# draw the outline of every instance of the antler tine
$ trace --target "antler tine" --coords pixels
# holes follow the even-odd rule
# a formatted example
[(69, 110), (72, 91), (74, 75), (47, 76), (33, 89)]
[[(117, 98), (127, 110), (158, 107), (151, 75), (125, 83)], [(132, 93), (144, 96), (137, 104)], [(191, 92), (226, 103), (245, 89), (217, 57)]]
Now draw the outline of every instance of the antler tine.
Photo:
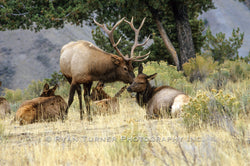
[[(138, 56), (133, 59), (132, 60), (136, 62), (146, 61), (144, 60), (148, 59), (150, 52), (150, 50), (147, 54), (140, 56)], [(142, 58), (144, 59), (141, 59)]]
[(137, 46), (143, 46), (147, 43), (150, 38), (151, 35), (149, 35), (147, 39), (142, 43), (141, 44), (137, 44)]
[(119, 39), (117, 43), (116, 44), (113, 37), (113, 33), (116, 27), (124, 21), (125, 17), (124, 17), (114, 25), (110, 31), (104, 24), (102, 24), (98, 23), (94, 18), (94, 22), (106, 32), (109, 37), (110, 41), (112, 45), (120, 56), (124, 59), (127, 59), (120, 51), (117, 46), (120, 42), (121, 40), (121, 36)]
[(133, 29), (135, 33), (135, 37), (134, 44), (132, 47), (130, 55), (130, 59), (134, 61), (142, 61), (148, 59), (146, 58), (139, 60), (139, 59), (144, 57), (149, 56), (149, 54), (150, 52), (144, 56), (134, 57), (134, 52), (135, 48), (141, 46), (145, 45), (148, 41), (150, 37), (150, 36), (144, 41), (146, 42), (140, 43), (142, 44), (138, 43), (138, 41), (139, 33), (146, 19), (146, 17), (143, 19), (138, 29), (135, 28), (133, 24), (133, 16), (130, 22), (126, 20), (124, 20), (125, 22), (129, 24), (132, 29)]

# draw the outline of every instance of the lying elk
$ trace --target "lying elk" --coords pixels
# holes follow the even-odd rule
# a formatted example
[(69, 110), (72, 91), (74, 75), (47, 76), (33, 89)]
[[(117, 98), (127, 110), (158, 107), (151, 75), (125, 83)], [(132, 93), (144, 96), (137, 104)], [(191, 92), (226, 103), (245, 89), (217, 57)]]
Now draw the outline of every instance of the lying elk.
[[(145, 20), (145, 17), (137, 30), (133, 24), (133, 17), (131, 23), (123, 18), (117, 22), (111, 30), (107, 29), (106, 25), (98, 23), (94, 20), (95, 23), (105, 31), (108, 35), (111, 43), (114, 48), (120, 56), (108, 53), (95, 46), (91, 43), (86, 41), (82, 41), (71, 42), (63, 46), (61, 50), (60, 61), (60, 65), (61, 71), (66, 78), (70, 84), (70, 89), (68, 102), (68, 106), (66, 110), (66, 114), (68, 114), (68, 110), (73, 101), (75, 92), (76, 90), (78, 94), (79, 103), (80, 107), (80, 119), (83, 119), (82, 99), (81, 92), (81, 88), (80, 84), (83, 84), (84, 90), (84, 98), (87, 112), (88, 116), (88, 120), (92, 120), (90, 113), (90, 92), (93, 81), (110, 82), (121, 81), (125, 83), (132, 83), (134, 77), (132, 62), (135, 61), (143, 61), (147, 59), (150, 53), (144, 55), (135, 57), (134, 55), (134, 51), (136, 47), (145, 45), (149, 38), (142, 44), (138, 43), (139, 32), (143, 25)], [(113, 33), (116, 27), (124, 21), (129, 24), (135, 32), (135, 42), (131, 50), (130, 57), (123, 55), (117, 47), (121, 39), (121, 37), (116, 44), (113, 37)]]
[(100, 82), (98, 82), (96, 87), (94, 88), (92, 88), (91, 96), (90, 96), (92, 101), (94, 101), (93, 103), (97, 108), (96, 112), (99, 114), (106, 114), (115, 113), (119, 112), (119, 101), (118, 97), (123, 93), (127, 86), (122, 87), (115, 95), (114, 97), (109, 96), (103, 89), (104, 87), (104, 83)]
[[(3, 119), (4, 118), (6, 114), (10, 114), (11, 112), (10, 105), (7, 100), (3, 97), (0, 97), (0, 119)], [(1, 80), (0, 82), (0, 87), (1, 85)]]
[(157, 118), (162, 117), (169, 114), (173, 117), (177, 116), (181, 113), (183, 105), (188, 103), (190, 98), (189, 96), (178, 90), (169, 86), (152, 87), (149, 82), (151, 80), (155, 78), (157, 74), (157, 73), (154, 74), (149, 76), (143, 73), (143, 67), (141, 64), (138, 69), (138, 75), (134, 80), (133, 82), (127, 89), (128, 92), (136, 92), (136, 97), (137, 103), (141, 106), (146, 106), (146, 110), (147, 118)]
[(60, 118), (63, 119), (64, 114), (65, 116), (65, 111), (67, 107), (67, 104), (61, 96), (55, 95), (55, 91), (59, 85), (55, 85), (52, 89), (49, 89), (49, 85), (45, 83), (42, 94), (37, 98), (35, 98), (31, 100), (25, 101), (19, 108), (16, 113), (15, 119), (13, 120), (18, 120), (20, 123), (20, 125), (34, 123), (34, 122), (45, 121), (54, 121)]

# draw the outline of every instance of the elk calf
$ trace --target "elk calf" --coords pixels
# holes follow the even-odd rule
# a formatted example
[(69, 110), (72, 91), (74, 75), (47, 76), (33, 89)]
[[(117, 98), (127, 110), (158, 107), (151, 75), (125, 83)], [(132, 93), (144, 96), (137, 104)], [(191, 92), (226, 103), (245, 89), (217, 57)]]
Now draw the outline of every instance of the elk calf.
[(29, 100), (22, 103), (16, 113), (15, 120), (18, 120), (20, 123), (20, 125), (27, 124), (44, 121), (54, 121), (60, 118), (63, 120), (67, 106), (66, 102), (64, 100), (61, 96), (55, 95), (55, 91), (58, 86), (58, 85), (55, 86), (51, 89), (49, 89), (49, 85), (45, 83), (43, 91), (40, 97)]
[(146, 110), (147, 118), (151, 118), (168, 117), (169, 113), (172, 117), (175, 117), (179, 115), (182, 110), (183, 105), (188, 103), (190, 98), (189, 96), (178, 90), (169, 86), (152, 87), (149, 82), (151, 80), (155, 78), (157, 74), (156, 72), (155, 74), (148, 76), (143, 73), (143, 67), (144, 66), (140, 65), (138, 71), (138, 75), (134, 80), (133, 82), (127, 89), (128, 92), (136, 92), (136, 97), (137, 103), (141, 106), (146, 106)]
[(104, 85), (104, 83), (100, 82), (98, 82), (96, 87), (94, 88), (92, 88), (91, 99), (91, 100), (95, 102), (93, 102), (94, 106), (96, 106), (97, 110), (96, 109), (95, 113), (101, 115), (117, 113), (119, 112), (119, 101), (118, 97), (123, 93), (127, 86), (122, 87), (115, 95), (114, 97), (109, 96), (103, 89)]
[(0, 119), (2, 119), (7, 115), (5, 114), (10, 114), (11, 113), (10, 110), (10, 105), (6, 99), (2, 97), (0, 97)]
[[(10, 114), (11, 113), (10, 110), (10, 106), (8, 102), (5, 98), (1, 97), (0, 98), (0, 119), (3, 119), (4, 118), (6, 114)], [(0, 80), (0, 87), (2, 83)]]

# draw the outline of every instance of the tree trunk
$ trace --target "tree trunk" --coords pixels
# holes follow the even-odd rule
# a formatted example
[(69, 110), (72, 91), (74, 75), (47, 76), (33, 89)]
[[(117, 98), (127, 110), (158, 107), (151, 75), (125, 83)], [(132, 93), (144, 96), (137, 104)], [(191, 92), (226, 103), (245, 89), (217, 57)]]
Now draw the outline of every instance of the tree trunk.
[(195, 57), (195, 52), (193, 40), (192, 35), (191, 27), (189, 22), (187, 8), (184, 2), (174, 2), (173, 5), (173, 11), (176, 22), (178, 36), (178, 40), (180, 51), (179, 58), (180, 56), (180, 66), (182, 69), (182, 65), (186, 62), (191, 58)]
[(176, 51), (169, 38), (159, 18), (159, 16), (158, 11), (151, 7), (147, 2), (146, 0), (145, 2), (151, 13), (157, 25), (157, 27), (162, 39), (163, 39), (165, 45), (168, 51), (171, 55), (176, 66), (177, 66), (177, 67), (178, 72), (181, 68), (179, 62), (178, 56)]
[(167, 49), (172, 56), (173, 59), (178, 71), (181, 69), (180, 66), (178, 56), (176, 51), (169, 38), (167, 35), (165, 30), (162, 24), (158, 18), (156, 17), (155, 16), (155, 20), (160, 34), (162, 38)]

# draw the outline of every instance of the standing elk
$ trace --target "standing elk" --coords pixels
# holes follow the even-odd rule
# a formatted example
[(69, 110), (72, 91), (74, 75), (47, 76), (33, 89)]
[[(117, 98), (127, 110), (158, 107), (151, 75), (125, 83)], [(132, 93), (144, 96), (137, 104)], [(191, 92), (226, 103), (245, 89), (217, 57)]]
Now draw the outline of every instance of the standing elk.
[[(11, 112), (10, 105), (7, 100), (3, 97), (0, 97), (0, 119), (3, 119), (4, 118), (6, 114), (10, 114)], [(0, 87), (2, 83), (0, 80)]]
[[(144, 24), (145, 18), (142, 21), (140, 26), (137, 30), (133, 24), (133, 17), (131, 23), (123, 18), (117, 22), (111, 30), (107, 29), (106, 25), (98, 23), (94, 20), (95, 23), (105, 31), (108, 35), (111, 43), (114, 48), (120, 56), (108, 53), (95, 46), (90, 42), (79, 40), (81, 41), (71, 42), (63, 46), (61, 50), (60, 61), (60, 65), (61, 71), (66, 78), (70, 84), (70, 89), (68, 102), (68, 106), (66, 110), (66, 115), (68, 114), (68, 110), (74, 99), (75, 90), (78, 94), (79, 103), (80, 107), (80, 118), (82, 121), (84, 112), (82, 108), (81, 84), (83, 84), (84, 90), (84, 98), (89, 121), (92, 120), (90, 110), (90, 92), (93, 81), (100, 81), (104, 83), (109, 82), (121, 81), (125, 83), (132, 83), (134, 76), (132, 61), (143, 61), (147, 59), (150, 52), (144, 55), (135, 57), (134, 55), (134, 51), (136, 47), (145, 45), (149, 39), (149, 36), (146, 41), (142, 43), (138, 43), (138, 38), (140, 30)], [(131, 50), (130, 56), (124, 56), (117, 47), (121, 39), (121, 37), (116, 44), (113, 37), (113, 33), (116, 27), (124, 21), (129, 24), (135, 33), (135, 40)]]
[(118, 113), (120, 109), (119, 105), (119, 101), (118, 97), (123, 93), (127, 86), (123, 86), (114, 96), (114, 97), (109, 96), (103, 89), (104, 87), (104, 83), (100, 82), (98, 82), (95, 88), (92, 88), (91, 96), (90, 96), (92, 101), (93, 101), (94, 106), (97, 108), (95, 112), (100, 115), (110, 114), (117, 113)]
[(168, 116), (169, 114), (173, 117), (177, 116), (181, 113), (183, 105), (188, 103), (190, 99), (190, 97), (182, 92), (172, 87), (168, 86), (152, 87), (149, 82), (151, 80), (155, 78), (157, 74), (157, 73), (154, 74), (149, 76), (143, 73), (143, 67), (141, 64), (138, 69), (138, 75), (134, 80), (133, 82), (127, 89), (128, 92), (136, 92), (136, 98), (137, 102), (141, 107), (146, 106), (146, 110), (147, 118), (156, 118)]
[(61, 96), (57, 95), (55, 95), (55, 91), (59, 85), (55, 85), (52, 89), (49, 89), (49, 85), (45, 83), (44, 88), (42, 94), (37, 98), (23, 102), (17, 111), (14, 120), (18, 120), (20, 123), (20, 125), (27, 124), (44, 121), (54, 121), (60, 118), (63, 120), (64, 114), (65, 116), (65, 111), (67, 107), (67, 104)]

